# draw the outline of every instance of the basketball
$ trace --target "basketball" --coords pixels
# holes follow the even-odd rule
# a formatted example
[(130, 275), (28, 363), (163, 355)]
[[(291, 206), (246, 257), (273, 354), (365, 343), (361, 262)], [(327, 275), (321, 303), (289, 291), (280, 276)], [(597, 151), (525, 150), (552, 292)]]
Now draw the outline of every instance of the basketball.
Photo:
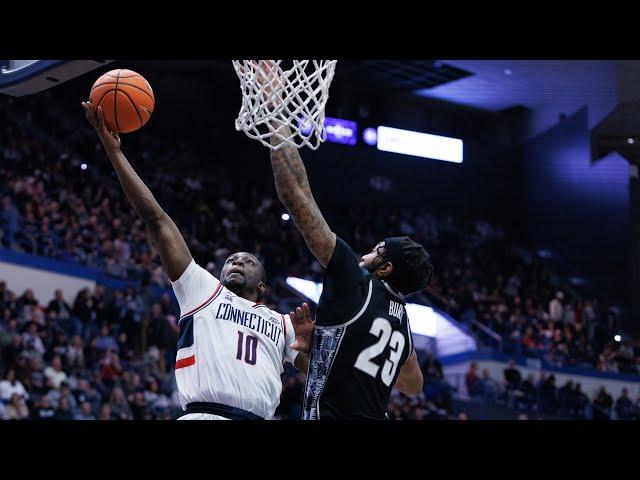
[(131, 70), (123, 69), (116, 69), (108, 72), (97, 79), (90, 92), (90, 101), (95, 108), (102, 107), (105, 122), (110, 131), (121, 133), (129, 133), (138, 130), (148, 122), (153, 111), (155, 103), (154, 95), (151, 86), (143, 76)]

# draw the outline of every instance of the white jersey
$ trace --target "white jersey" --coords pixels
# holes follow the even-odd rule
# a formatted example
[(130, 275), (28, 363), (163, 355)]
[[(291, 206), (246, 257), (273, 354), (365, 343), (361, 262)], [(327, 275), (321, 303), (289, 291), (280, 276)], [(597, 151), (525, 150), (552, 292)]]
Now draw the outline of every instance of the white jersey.
[(181, 311), (180, 330), (175, 370), (180, 402), (183, 409), (191, 402), (213, 402), (245, 410), (265, 419), (271, 419), (279, 402), (282, 387), (281, 378), (284, 360), (294, 362), (298, 352), (288, 347), (296, 338), (289, 316), (280, 314), (261, 304), (257, 304), (238, 296), (223, 286), (218, 279), (192, 261), (179, 279), (172, 283)]

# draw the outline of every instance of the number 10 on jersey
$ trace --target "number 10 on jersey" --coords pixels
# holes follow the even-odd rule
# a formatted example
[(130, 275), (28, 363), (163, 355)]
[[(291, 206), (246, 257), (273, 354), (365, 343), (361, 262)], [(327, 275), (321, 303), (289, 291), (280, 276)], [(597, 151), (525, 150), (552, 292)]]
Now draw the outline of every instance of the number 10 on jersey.
[(244, 351), (244, 361), (251, 365), (256, 365), (256, 358), (258, 339), (257, 337), (249, 335), (246, 336), (246, 341), (244, 341), (244, 335), (242, 331), (238, 331), (238, 344), (236, 359), (241, 361), (243, 358), (243, 349)]

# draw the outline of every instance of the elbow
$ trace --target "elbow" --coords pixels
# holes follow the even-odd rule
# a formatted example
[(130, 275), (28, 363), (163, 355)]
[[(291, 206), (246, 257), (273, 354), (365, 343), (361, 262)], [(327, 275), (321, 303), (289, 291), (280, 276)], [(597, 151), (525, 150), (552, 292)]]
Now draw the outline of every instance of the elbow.
[(144, 223), (149, 227), (158, 226), (156, 225), (160, 224), (165, 215), (166, 215), (164, 211), (151, 210), (147, 212), (139, 212), (139, 216)]
[(406, 395), (419, 395), (423, 390), (423, 377), (420, 373), (419, 377), (417, 376), (409, 382), (399, 385), (399, 390)]

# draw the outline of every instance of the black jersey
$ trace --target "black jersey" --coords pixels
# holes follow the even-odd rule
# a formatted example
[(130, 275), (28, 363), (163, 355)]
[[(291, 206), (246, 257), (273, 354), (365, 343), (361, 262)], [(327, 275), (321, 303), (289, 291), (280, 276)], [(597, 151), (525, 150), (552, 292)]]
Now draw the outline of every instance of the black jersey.
[(359, 266), (355, 254), (342, 239), (336, 237), (336, 246), (326, 271), (322, 293), (318, 305), (303, 407), (303, 419), (385, 419), (390, 392), (397, 379), (400, 369), (413, 351), (411, 334), (403, 296), (392, 290), (386, 282), (371, 276), (369, 272)]

